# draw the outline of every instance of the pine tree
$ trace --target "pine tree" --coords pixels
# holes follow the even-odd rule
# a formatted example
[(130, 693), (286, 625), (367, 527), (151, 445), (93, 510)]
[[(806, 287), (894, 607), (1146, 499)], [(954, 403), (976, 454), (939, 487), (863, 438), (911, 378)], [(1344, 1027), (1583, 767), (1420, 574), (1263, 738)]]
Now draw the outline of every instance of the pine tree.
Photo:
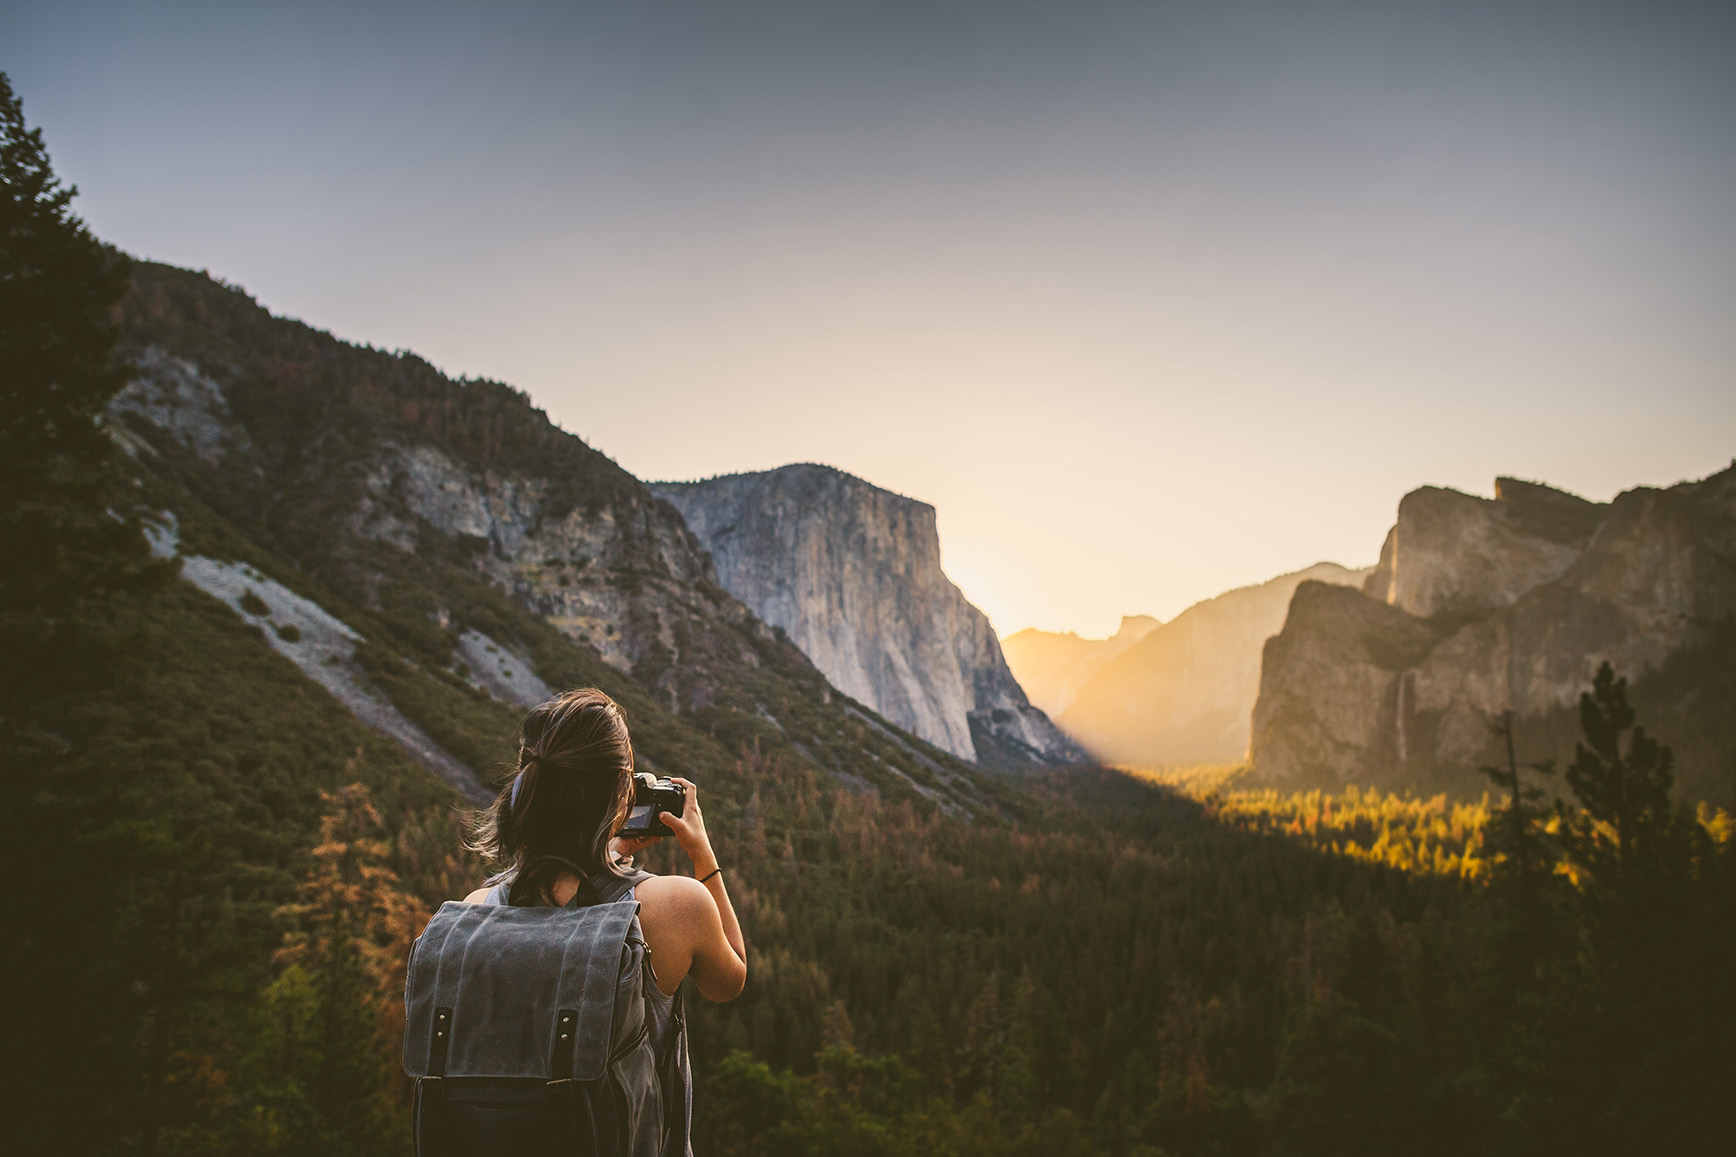
[(1728, 1084), (1731, 1013), (1727, 859), (1711, 835), (1686, 808), (1672, 807), (1673, 753), (1639, 726), (1627, 696), (1628, 683), (1604, 662), (1579, 706), (1584, 737), (1565, 776), (1579, 803), (1574, 809), (1560, 803), (1567, 855), (1584, 887), (1581, 896), (1582, 942), (1578, 1025), (1568, 1034), (1585, 1043), (1579, 1055), (1566, 1059), (1583, 1099), (1580, 1114), (1612, 1148), (1687, 1151), (1691, 1137), (1704, 1137), (1714, 1104)]
[[(111, 678), (126, 639), (114, 626), (112, 595), (161, 580), (167, 567), (152, 563), (102, 412), (127, 376), (115, 359), (111, 312), (130, 284), (127, 260), (94, 238), (69, 207), (76, 191), (56, 178), (40, 130), (29, 128), (8, 76), (0, 72), (0, 657), (0, 823), (10, 835), (1, 864), (9, 878), (51, 880), (68, 895), (96, 895), (90, 884), (117, 885), (105, 855), (144, 828), (121, 802), (132, 766), (87, 758), (98, 737), (62, 726), (66, 712)], [(172, 1018), (173, 988), (131, 971), (125, 981), (148, 992), (146, 999), (119, 1000), (104, 971), (125, 953), (108, 944), (84, 942), (91, 921), (77, 904), (57, 904), (32, 919), (30, 932), (7, 950), (13, 988), (32, 994), (9, 1026), (18, 1039), (31, 1041), (36, 1058), (22, 1079), (22, 1098), (38, 1114), (15, 1140), (28, 1150), (33, 1126), (51, 1129), (63, 1148), (78, 1148), (85, 1129), (142, 1130), (149, 1144)], [(173, 960), (181, 932), (172, 916), (145, 929), (161, 960)], [(127, 880), (109, 913), (128, 913), (140, 892), (163, 896), (151, 880)], [(74, 1011), (48, 995), (69, 990), (79, 993)], [(90, 1113), (92, 1086), (102, 1089), (103, 1109)], [(169, 842), (154, 834), (138, 842), (160, 851)], [(83, 1084), (64, 1078), (76, 1063), (86, 1071)], [(125, 946), (144, 959), (139, 937)]]
[[(1543, 790), (1522, 780), (1516, 756), (1512, 712), (1503, 713), (1494, 729), (1505, 741), (1506, 767), (1483, 766), (1480, 771), (1509, 796), (1504, 815), (1491, 816), (1484, 832), (1485, 847), (1491, 854), (1495, 879), (1512, 883), (1518, 893), (1524, 915), (1528, 917), (1538, 877), (1551, 871), (1553, 855), (1543, 829), (1550, 810), (1543, 802)], [(1546, 775), (1553, 774), (1555, 766), (1552, 760), (1529, 764), (1529, 770)]]
[[(114, 359), (115, 329), (110, 315), (131, 281), (127, 259), (95, 239), (69, 207), (77, 189), (61, 185), (51, 167), (40, 129), (29, 129), (8, 78), (0, 72), (0, 558), (0, 635), (20, 659), (55, 650), (60, 617), (87, 593), (132, 585), (151, 573), (139, 523), (119, 494), (115, 469), (116, 446), (103, 425), (104, 407), (126, 382), (127, 368)], [(41, 680), (40, 663), (7, 663), (9, 676), (32, 670), (32, 681)]]
[(960, 1051), (961, 1086), (966, 1093), (984, 1097), (990, 1105), (999, 1105), (1006, 1049), (1006, 1026), (1000, 1010), (1000, 975), (990, 973), (980, 994), (967, 1011)]
[(1581, 693), (1580, 716), (1585, 740), (1576, 744), (1574, 760), (1565, 775), (1578, 800), (1578, 811), (1566, 813), (1567, 851), (1576, 868), (1606, 889), (1623, 892), (1639, 885), (1644, 874), (1661, 866), (1676, 823), (1671, 804), (1673, 753), (1636, 725), (1636, 714), (1627, 701), (1627, 678), (1618, 678), (1607, 661), (1598, 670), (1591, 692)]
[(397, 876), (385, 865), (389, 847), (381, 835), (382, 824), (365, 786), (354, 784), (323, 796), (327, 805), (312, 875), (301, 887), (301, 900), (281, 913), (294, 924), (276, 958), (287, 969), (267, 994), (267, 1004), (278, 1011), (272, 1027), (281, 1074), (304, 1102), (318, 1150), (331, 1153), (380, 1153), (400, 1131), (408, 1113), (403, 1082), (391, 1069), (403, 1031), (401, 982), (409, 947), (428, 914), (398, 888)]

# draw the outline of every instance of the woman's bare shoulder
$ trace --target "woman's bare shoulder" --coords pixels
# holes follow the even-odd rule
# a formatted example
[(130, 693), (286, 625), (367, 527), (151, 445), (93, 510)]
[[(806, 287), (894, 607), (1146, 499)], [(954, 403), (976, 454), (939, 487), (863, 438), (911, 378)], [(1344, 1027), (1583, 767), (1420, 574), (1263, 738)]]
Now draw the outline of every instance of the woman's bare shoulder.
[(472, 892), (465, 897), (462, 902), (472, 904), (479, 904), (485, 902), (488, 894), (491, 890), (489, 887), (485, 886)]
[(654, 876), (638, 882), (633, 895), (648, 909), (679, 917), (713, 904), (706, 887), (691, 877), (674, 875)]

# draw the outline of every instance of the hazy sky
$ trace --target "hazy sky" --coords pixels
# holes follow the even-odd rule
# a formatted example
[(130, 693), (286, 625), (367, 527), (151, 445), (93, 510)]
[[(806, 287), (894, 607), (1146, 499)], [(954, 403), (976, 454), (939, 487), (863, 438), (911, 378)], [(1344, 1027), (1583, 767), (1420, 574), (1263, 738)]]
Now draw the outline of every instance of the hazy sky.
[(0, 58), (97, 232), (134, 253), (218, 273), (282, 312), (361, 342), (414, 349), (450, 373), (492, 376), (525, 388), (558, 421), (644, 479), (689, 478), (804, 461), (826, 462), (937, 505), (946, 569), (1006, 634), (1028, 625), (1105, 635), (1125, 612), (1171, 616), (1195, 600), (1321, 560), (1372, 563), (1402, 493), (1430, 482), (1488, 495), (1497, 473), (1545, 480), (1593, 497), (1715, 472), (1736, 456), (1736, 4), (1304, 3), (669, 3), (436, 5), (27, 4), (0, 4)]

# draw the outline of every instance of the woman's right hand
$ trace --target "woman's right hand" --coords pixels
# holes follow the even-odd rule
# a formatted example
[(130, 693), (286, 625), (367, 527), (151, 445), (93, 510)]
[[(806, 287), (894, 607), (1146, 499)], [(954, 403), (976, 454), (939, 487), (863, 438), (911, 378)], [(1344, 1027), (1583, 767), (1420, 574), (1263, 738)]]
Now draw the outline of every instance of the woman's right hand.
[(681, 816), (663, 812), (658, 818), (668, 829), (692, 861), (696, 876), (704, 876), (718, 866), (716, 856), (710, 844), (698, 798), (696, 784), (679, 776), (670, 778), (685, 789), (684, 810)]
[[(647, 943), (665, 959), (675, 959), (681, 972), (691, 971), (702, 995), (713, 1001), (733, 1000), (742, 991), (747, 975), (747, 954), (745, 942), (705, 827), (696, 785), (687, 779), (672, 777), (685, 791), (683, 813), (679, 817), (665, 813), (659, 817), (693, 862), (693, 878), (665, 877), (645, 882), (647, 904), (657, 900), (660, 910), (646, 926)], [(653, 932), (675, 938), (668, 953), (650, 942)]]

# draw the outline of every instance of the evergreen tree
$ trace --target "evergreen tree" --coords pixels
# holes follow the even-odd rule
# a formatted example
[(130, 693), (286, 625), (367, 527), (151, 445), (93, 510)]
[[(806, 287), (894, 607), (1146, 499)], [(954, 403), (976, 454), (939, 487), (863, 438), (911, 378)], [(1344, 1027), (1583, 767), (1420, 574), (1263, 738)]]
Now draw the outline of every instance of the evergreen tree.
[(118, 500), (114, 463), (116, 447), (103, 425), (104, 407), (126, 381), (126, 368), (114, 360), (115, 329), (110, 316), (131, 280), (127, 259), (95, 239), (69, 207), (77, 189), (61, 185), (51, 167), (40, 129), (29, 129), (8, 78), (0, 72), (0, 556), (8, 560), (0, 575), (0, 633), (20, 659), (29, 651), (36, 664), (8, 663), (9, 681), (31, 667), (33, 683), (41, 678), (40, 652), (63, 649), (55, 638), (65, 613), (89, 592), (132, 585), (148, 572), (144, 542), (129, 503)]
[(1569, 1016), (1548, 1030), (1557, 1040), (1581, 1043), (1574, 1055), (1562, 1057), (1579, 1102), (1570, 1128), (1590, 1126), (1602, 1144), (1677, 1151), (1696, 1135), (1721, 1083), (1730, 1075), (1731, 1004), (1727, 853), (1687, 809), (1672, 806), (1673, 753), (1639, 726), (1623, 679), (1605, 662), (1579, 704), (1584, 737), (1566, 774), (1579, 806), (1559, 804), (1568, 858), (1581, 880), (1581, 971)]
[[(75, 1149), (88, 1131), (128, 1132), (162, 1102), (184, 928), (180, 895), (167, 881), (178, 854), (121, 802), (132, 765), (90, 757), (102, 741), (89, 730), (67, 726), (67, 715), (111, 679), (128, 638), (113, 597), (160, 581), (168, 568), (151, 562), (114, 441), (103, 425), (103, 409), (127, 378), (115, 356), (114, 308), (130, 283), (127, 260), (94, 238), (70, 208), (76, 189), (60, 185), (39, 130), (29, 128), (8, 77), (0, 72), (0, 657), (0, 823), (9, 834), (3, 863), (9, 879), (49, 882), (64, 897), (93, 895), (96, 880), (108, 895), (112, 931), (131, 923), (148, 893), (159, 917), (131, 931), (135, 966), (116, 976), (117, 946), (101, 941), (73, 903), (45, 904), (7, 955), (12, 988), (32, 995), (10, 1027), (38, 1051), (20, 1092), (59, 1148)], [(44, 996), (81, 988), (73, 1007)], [(148, 1124), (136, 1136), (147, 1149), (156, 1137)], [(90, 1086), (100, 1085), (102, 1107), (93, 1113)], [(14, 1140), (32, 1148), (31, 1124)], [(87, 1071), (82, 1080), (69, 1079), (75, 1064)]]
[[(1504, 712), (1494, 730), (1505, 739), (1507, 767), (1484, 766), (1479, 770), (1509, 797), (1505, 814), (1491, 819), (1484, 832), (1484, 847), (1491, 855), (1494, 878), (1511, 883), (1519, 895), (1525, 916), (1530, 917), (1530, 908), (1539, 877), (1551, 873), (1554, 855), (1543, 828), (1550, 811), (1544, 803), (1542, 789), (1524, 782), (1520, 774), (1515, 749), (1512, 711)], [(1553, 774), (1555, 766), (1552, 760), (1529, 764), (1530, 770), (1545, 775)]]
[(1663, 865), (1668, 844), (1677, 827), (1671, 805), (1673, 753), (1636, 725), (1636, 715), (1627, 698), (1627, 678), (1618, 678), (1607, 661), (1598, 670), (1592, 690), (1580, 696), (1580, 717), (1585, 740), (1576, 743), (1575, 757), (1565, 776), (1580, 805), (1576, 812), (1567, 813), (1567, 851), (1575, 866), (1603, 888), (1623, 890), (1640, 885), (1642, 875)]
[(390, 1150), (407, 1109), (406, 1086), (392, 1063), (403, 1035), (402, 968), (410, 946), (428, 914), (399, 889), (397, 877), (386, 864), (389, 848), (368, 790), (358, 783), (324, 795), (327, 805), (312, 875), (302, 885), (300, 902), (282, 910), (293, 925), (277, 958), (287, 968), (268, 992), (267, 1005), (279, 1011), (270, 1028), (280, 1089), (301, 1102), (297, 1116), (308, 1123), (300, 1139), (312, 1152), (371, 1154)]

